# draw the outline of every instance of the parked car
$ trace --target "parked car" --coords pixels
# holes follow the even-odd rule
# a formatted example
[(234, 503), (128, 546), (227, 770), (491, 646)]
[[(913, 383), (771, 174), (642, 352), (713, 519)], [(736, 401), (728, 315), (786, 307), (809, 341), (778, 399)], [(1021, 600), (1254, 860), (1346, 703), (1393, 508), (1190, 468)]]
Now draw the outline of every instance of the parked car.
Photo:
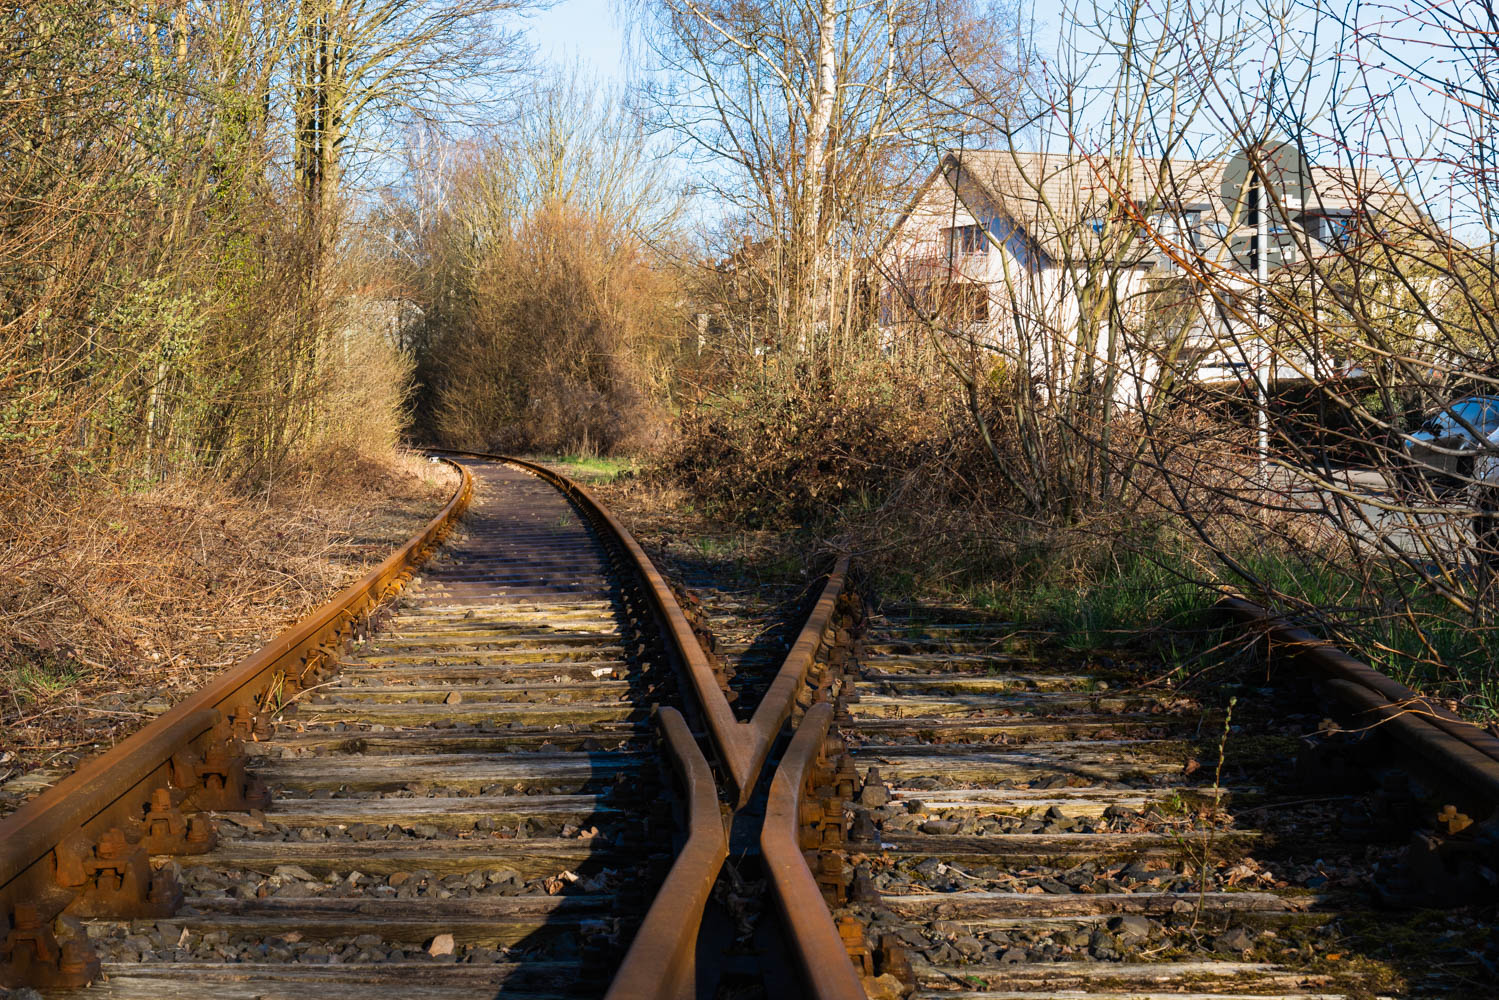
[(1470, 480), (1473, 475), (1475, 458), (1479, 453), (1487, 450), (1484, 441), (1499, 433), (1499, 396), (1472, 396), (1455, 400), (1427, 417), (1417, 430), (1407, 435), (1402, 443), (1405, 473), (1413, 477), (1434, 477), (1445, 486), (1457, 485)]
[(1469, 491), (1474, 513), (1472, 528), (1474, 535), (1473, 556), (1475, 562), (1488, 568), (1491, 572), (1499, 568), (1499, 431), (1495, 431), (1487, 438), (1494, 451), (1476, 457), (1472, 473), (1473, 481)]

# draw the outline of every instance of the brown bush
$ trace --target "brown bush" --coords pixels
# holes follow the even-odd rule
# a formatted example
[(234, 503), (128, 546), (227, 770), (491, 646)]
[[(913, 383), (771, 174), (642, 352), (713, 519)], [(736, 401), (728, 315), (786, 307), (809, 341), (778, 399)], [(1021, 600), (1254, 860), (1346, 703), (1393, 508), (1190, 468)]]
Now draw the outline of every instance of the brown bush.
[(499, 238), (489, 247), (475, 276), (469, 305), (448, 320), (428, 353), (433, 360), (427, 373), (432, 400), (431, 425), (438, 441), (448, 446), (480, 450), (615, 453), (647, 445), (661, 421), (661, 407), (680, 328), (669, 276), (649, 259), (643, 247), (608, 221), (561, 204), (551, 204), (527, 219), (515, 233)]
[(955, 433), (961, 437), (963, 415), (939, 388), (916, 376), (872, 366), (817, 379), (804, 370), (787, 371), (785, 379), (740, 386), (683, 414), (673, 440), (654, 458), (653, 472), (674, 479), (717, 514), (749, 524), (835, 521), (856, 510), (874, 508), (888, 501), (908, 478), (932, 464), (938, 453), (951, 449)]
[[(887, 582), (990, 586), (1044, 578), (1057, 584), (1088, 579), (1126, 550), (1158, 552), (1188, 536), (1176, 509), (1185, 502), (1203, 519), (1242, 518), (1194, 464), (1204, 459), (1193, 440), (1211, 443), (1213, 464), (1223, 465), (1222, 438), (1200, 427), (1201, 415), (1186, 414), (1160, 421), (1151, 432), (1169, 447), (1164, 462), (1132, 462), (1129, 454), (1102, 455), (1116, 481), (1128, 477), (1105, 504), (1079, 484), (1100, 479), (1080, 475), (1057, 457), (1077, 454), (1075, 443), (1060, 440), (1078, 432), (1056, 421), (1022, 432), (1009, 401), (1016, 389), (996, 370), (977, 401), (988, 432), (987, 442), (964, 394), (941, 367), (868, 359), (817, 373), (801, 367), (735, 386), (682, 414), (671, 440), (652, 457), (645, 472), (649, 482), (685, 489), (696, 506), (725, 519), (750, 526), (799, 529), (826, 539), (826, 544), (859, 551), (862, 565)], [(1142, 429), (1117, 416), (1114, 435), (1121, 442), (1138, 441)], [(1016, 484), (1020, 469), (1052, 470), (1049, 482)], [(1035, 510), (1037, 492), (1056, 501), (1050, 509)]]

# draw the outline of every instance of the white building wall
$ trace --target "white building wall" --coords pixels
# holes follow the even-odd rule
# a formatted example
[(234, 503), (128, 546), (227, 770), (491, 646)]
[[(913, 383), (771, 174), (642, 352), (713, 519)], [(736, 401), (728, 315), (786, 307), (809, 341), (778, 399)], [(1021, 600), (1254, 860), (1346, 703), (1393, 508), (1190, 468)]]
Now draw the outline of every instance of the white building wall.
[[(976, 191), (965, 192), (965, 199), (956, 199), (949, 184), (937, 176), (898, 228), (888, 245), (881, 266), (887, 278), (882, 313), (889, 339), (918, 334), (916, 327), (902, 327), (898, 300), (928, 282), (973, 282), (987, 287), (989, 319), (968, 329), (1014, 369), (1026, 371), (1043, 392), (1062, 391), (1087, 368), (1090, 352), (1099, 378), (1109, 352), (1110, 327), (1105, 321), (1086, 351), (1079, 349), (1081, 286), (1091, 278), (1085, 265), (1053, 261), (1022, 230), (996, 212), (975, 214), (968, 206), (983, 206), (988, 202)], [(1126, 332), (1120, 330), (1116, 356), (1115, 398), (1121, 405), (1137, 405), (1149, 396), (1155, 373), (1138, 352), (1125, 348)], [(974, 224), (984, 225), (992, 238), (986, 253), (949, 255), (946, 230)], [(1150, 270), (1142, 267), (1119, 268), (1113, 285), (1122, 302), (1135, 302), (1145, 289)]]

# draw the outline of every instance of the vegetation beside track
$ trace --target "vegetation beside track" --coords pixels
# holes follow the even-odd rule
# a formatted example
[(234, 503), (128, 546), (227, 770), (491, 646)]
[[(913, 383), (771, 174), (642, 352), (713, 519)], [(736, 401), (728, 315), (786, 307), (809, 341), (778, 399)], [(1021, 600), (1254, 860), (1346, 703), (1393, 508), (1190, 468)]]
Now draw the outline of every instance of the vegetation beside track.
[[(1147, 652), (1184, 676), (1198, 673), (1243, 644), (1226, 640), (1210, 610), (1223, 593), (1237, 593), (1291, 616), (1402, 683), (1440, 698), (1476, 721), (1499, 718), (1499, 660), (1485, 614), (1466, 616), (1386, 560), (1339, 558), (1345, 539), (1286, 515), (1228, 502), (1206, 489), (1185, 514), (1162, 501), (1163, 472), (1145, 470), (1109, 504), (1082, 495), (1070, 510), (1035, 511), (1009, 480), (1001, 460), (1021, 446), (998, 410), (990, 413), (988, 444), (940, 372), (880, 365), (827, 377), (819, 385), (799, 387), (791, 379), (751, 384), (685, 411), (668, 446), (640, 460), (640, 474), (614, 480), (615, 505), (661, 508), (646, 516), (667, 523), (677, 546), (708, 545), (751, 557), (733, 537), (739, 531), (768, 553), (854, 551), (881, 600), (947, 604), (1026, 624), (1046, 646), (1073, 652)], [(1050, 487), (1063, 496), (1071, 489), (1060, 472)], [(650, 501), (630, 505), (631, 490)]]
[(39, 532), (18, 542), (0, 600), (0, 811), (7, 811), (89, 755), (134, 731), (212, 675), (253, 650), (381, 560), (423, 526), (448, 497), (454, 484), (451, 471), (411, 454), (380, 461), (353, 455), (329, 455), (325, 463), (268, 491), (248, 491), (217, 479), (186, 474), (150, 486), (99, 485)]

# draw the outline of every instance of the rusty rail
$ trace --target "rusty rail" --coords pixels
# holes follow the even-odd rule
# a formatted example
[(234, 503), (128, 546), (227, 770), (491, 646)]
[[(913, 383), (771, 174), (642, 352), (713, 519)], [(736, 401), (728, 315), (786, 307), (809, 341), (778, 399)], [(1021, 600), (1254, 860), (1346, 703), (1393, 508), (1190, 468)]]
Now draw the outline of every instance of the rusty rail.
[(583, 487), (539, 464), (487, 453), (449, 451), (445, 452), (508, 462), (535, 473), (568, 495), (603, 523), (620, 541), (646, 583), (654, 609), (682, 655), (684, 669), (731, 787), (731, 799), (736, 808), (745, 805), (751, 796), (770, 749), (793, 710), (795, 699), (819, 650), (823, 647), (838, 599), (846, 585), (850, 556), (840, 556), (795, 643), (749, 721), (739, 721), (723, 692), (712, 665), (661, 574), (624, 525)]
[(774, 776), (760, 843), (777, 906), (788, 932), (788, 941), (808, 989), (814, 1000), (865, 1000), (865, 993), (838, 931), (833, 923), (821, 890), (802, 852), (803, 791), (820, 759), (833, 717), (833, 707), (825, 702), (812, 706), (804, 716)]
[[(1285, 658), (1294, 663), (1310, 667), (1341, 683), (1334, 689), (1344, 693), (1358, 692), (1363, 709), (1405, 720), (1398, 728), (1408, 742), (1414, 740), (1413, 748), (1438, 762), (1449, 761), (1456, 767), (1484, 767), (1489, 775), (1488, 781), (1499, 787), (1499, 738), (1453, 713), (1306, 630), (1286, 624), (1265, 609), (1243, 598), (1227, 597), (1219, 601), (1216, 607), (1266, 638), (1271, 656)], [(1472, 752), (1459, 755), (1452, 752), (1459, 745)]]
[(728, 842), (715, 784), (709, 765), (679, 712), (664, 707), (657, 713), (679, 777), (687, 794), (689, 837), (669, 872), (606, 993), (606, 1000), (662, 1000), (695, 995), (695, 950), (702, 919), (718, 873), (728, 853)]
[[(241, 740), (268, 731), (270, 718), (288, 698), (315, 683), (359, 618), (402, 587), (465, 509), (473, 489), (470, 472), (454, 462), (461, 484), (425, 530), (333, 600), (112, 749), (88, 762), (0, 823), (0, 949), (11, 961), (0, 964), (0, 985), (73, 986), (91, 981), (100, 966), (81, 931), (70, 938), (60, 915), (125, 918), (171, 915), (182, 898), (169, 869), (151, 869), (149, 855), (203, 853), (216, 843), (212, 825), (191, 813), (264, 806), (265, 790), (247, 776)], [(750, 720), (741, 722), (734, 715), (713, 665), (665, 580), (625, 527), (581, 486), (535, 463), (483, 453), (454, 453), (510, 463), (534, 473), (570, 498), (616, 542), (622, 560), (639, 575), (648, 603), (685, 675), (721, 768), (727, 810), (721, 804), (712, 769), (682, 715), (671, 707), (657, 710), (666, 751), (686, 796), (688, 835), (607, 993), (611, 1000), (681, 997), (695, 990), (698, 933), (716, 878), (728, 854), (727, 821), (752, 795), (771, 749), (791, 716), (834, 629), (834, 616), (848, 575), (849, 557), (838, 560), (800, 633)], [(810, 708), (773, 785), (763, 844), (793, 949), (816, 998), (854, 1000), (864, 993), (815, 878), (797, 846), (801, 794), (811, 766), (827, 735), (834, 708), (825, 703)], [(120, 872), (121, 892), (100, 894), (88, 875), (101, 869)]]
[[(180, 893), (168, 875), (151, 871), (145, 847), (130, 848), (123, 834), (146, 834), (145, 841), (154, 853), (198, 853), (213, 848), (213, 836), (206, 824), (188, 822), (183, 812), (243, 808), (264, 804), (264, 790), (245, 777), (240, 739), (255, 736), (286, 697), (311, 684), (358, 619), (401, 588), (433, 547), (449, 532), (471, 498), (472, 476), (462, 467), (450, 462), (460, 473), (460, 483), (437, 517), (383, 562), (310, 615), (109, 750), (84, 762), (77, 770), (0, 821), (0, 944), (12, 953), (12, 963), (0, 964), (0, 979), (31, 985), (82, 985), (97, 971), (97, 960), (77, 940), (58, 944), (47, 925), (60, 913), (123, 917), (170, 914)], [(108, 896), (95, 893), (83, 880), (88, 869), (109, 864), (120, 872), (121, 890)]]
[(642, 548), (612, 513), (580, 486), (538, 464), (495, 456), (482, 456), (507, 461), (530, 470), (553, 483), (604, 522), (623, 545), (646, 582), (657, 613), (683, 654), (683, 665), (718, 754), (731, 783), (731, 800), (739, 808), (749, 800), (771, 747), (792, 712), (795, 698), (822, 644), (847, 577), (851, 557), (845, 555), (839, 558), (797, 639), (749, 721), (737, 720), (708, 658), (666, 582)]
[[(464, 452), (524, 467), (566, 493), (617, 537), (645, 583), (658, 619), (672, 638), (724, 772), (730, 806), (736, 811), (749, 801), (773, 745), (791, 715), (818, 654), (828, 642), (837, 605), (848, 579), (850, 556), (839, 557), (795, 642), (749, 721), (737, 720), (708, 658), (664, 578), (625, 526), (584, 488), (541, 465), (512, 458)], [(728, 849), (715, 799), (710, 813), (711, 773), (703, 779), (692, 756), (697, 748), (683, 729), (677, 736), (672, 716), (663, 711), (663, 723), (691, 798), (691, 835), (652, 905), (608, 993), (609, 1000), (669, 1000), (691, 994), (696, 964), (695, 944), (705, 906)], [(825, 702), (809, 708), (773, 781), (761, 847), (793, 948), (816, 1000), (864, 1000), (865, 994), (818, 883), (799, 847), (800, 797), (810, 760), (819, 754), (833, 716), (833, 706)], [(789, 848), (785, 825), (789, 814)]]

